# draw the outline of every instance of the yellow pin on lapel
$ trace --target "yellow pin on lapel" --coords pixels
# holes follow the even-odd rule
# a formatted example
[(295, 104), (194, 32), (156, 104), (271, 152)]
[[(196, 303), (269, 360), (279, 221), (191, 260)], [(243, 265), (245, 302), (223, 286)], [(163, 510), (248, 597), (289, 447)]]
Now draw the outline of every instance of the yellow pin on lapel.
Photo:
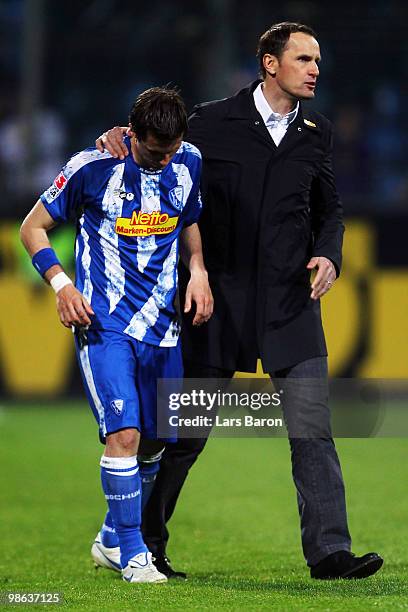
[(304, 119), (304, 123), (308, 126), (310, 127), (317, 128), (316, 124), (306, 119)]

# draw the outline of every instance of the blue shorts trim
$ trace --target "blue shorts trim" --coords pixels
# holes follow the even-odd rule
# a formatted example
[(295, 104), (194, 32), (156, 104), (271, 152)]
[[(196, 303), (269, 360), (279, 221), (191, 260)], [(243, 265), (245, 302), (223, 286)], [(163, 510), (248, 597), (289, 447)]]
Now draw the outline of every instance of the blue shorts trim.
[[(183, 369), (180, 344), (175, 347), (161, 347), (141, 342), (125, 334), (109, 331), (90, 330), (75, 335), (76, 351), (86, 393), (91, 407), (99, 426), (100, 439), (104, 442), (108, 434), (127, 428), (137, 428), (145, 439), (157, 439), (157, 378), (183, 378)], [(175, 433), (165, 441), (175, 442), (177, 438)]]

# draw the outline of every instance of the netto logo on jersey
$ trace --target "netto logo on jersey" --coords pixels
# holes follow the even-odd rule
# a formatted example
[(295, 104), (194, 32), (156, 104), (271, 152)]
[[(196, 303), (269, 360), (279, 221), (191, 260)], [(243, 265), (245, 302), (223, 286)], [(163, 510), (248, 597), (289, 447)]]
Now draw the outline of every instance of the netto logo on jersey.
[(163, 213), (159, 211), (155, 211), (151, 213), (139, 212), (134, 211), (131, 218), (122, 218), (120, 217), (116, 219), (115, 230), (118, 234), (130, 236), (147, 236), (157, 234), (168, 234), (174, 231), (178, 222), (178, 217), (169, 217), (168, 213)]

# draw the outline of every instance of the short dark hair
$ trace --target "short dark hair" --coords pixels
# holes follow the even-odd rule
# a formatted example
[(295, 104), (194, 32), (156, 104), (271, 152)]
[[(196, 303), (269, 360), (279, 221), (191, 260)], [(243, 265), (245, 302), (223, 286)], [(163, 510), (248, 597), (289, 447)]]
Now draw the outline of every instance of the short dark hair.
[(174, 141), (183, 136), (187, 129), (187, 114), (185, 105), (179, 93), (176, 89), (167, 87), (153, 87), (141, 93), (136, 99), (133, 105), (129, 116), (129, 120), (132, 130), (140, 140), (145, 140), (149, 131), (156, 138), (165, 143)]
[(309, 26), (294, 22), (283, 22), (273, 25), (265, 32), (261, 36), (258, 42), (257, 53), (257, 57), (259, 62), (260, 74), (263, 78), (267, 75), (263, 65), (263, 58), (265, 54), (270, 54), (275, 56), (280, 59), (284, 51), (291, 34), (299, 32), (304, 33), (313, 37), (317, 37), (315, 33)]

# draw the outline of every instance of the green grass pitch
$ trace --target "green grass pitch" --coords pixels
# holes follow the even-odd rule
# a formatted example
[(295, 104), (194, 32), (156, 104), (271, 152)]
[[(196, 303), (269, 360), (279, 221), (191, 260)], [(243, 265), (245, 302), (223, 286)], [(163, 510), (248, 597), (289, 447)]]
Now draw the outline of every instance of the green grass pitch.
[[(85, 402), (50, 405), (3, 405), (0, 411), (0, 591), (63, 592), (64, 607), (76, 610), (256, 610), (260, 609), (293, 610), (408, 610), (408, 439), (339, 440), (337, 444), (346, 481), (350, 528), (354, 542), (353, 549), (358, 555), (374, 549), (385, 557), (385, 565), (378, 575), (363, 581), (314, 582), (310, 580), (302, 555), (294, 490), (291, 479), (288, 446), (285, 439), (212, 439), (192, 471), (171, 524), (171, 540), (168, 551), (174, 566), (189, 572), (189, 581), (159, 585), (128, 585), (112, 572), (94, 569), (90, 557), (90, 546), (103, 518), (105, 507), (99, 481), (99, 459), (102, 449), (97, 439), (95, 423)], [(36, 609), (43, 606), (31, 605), (28, 609)]]

